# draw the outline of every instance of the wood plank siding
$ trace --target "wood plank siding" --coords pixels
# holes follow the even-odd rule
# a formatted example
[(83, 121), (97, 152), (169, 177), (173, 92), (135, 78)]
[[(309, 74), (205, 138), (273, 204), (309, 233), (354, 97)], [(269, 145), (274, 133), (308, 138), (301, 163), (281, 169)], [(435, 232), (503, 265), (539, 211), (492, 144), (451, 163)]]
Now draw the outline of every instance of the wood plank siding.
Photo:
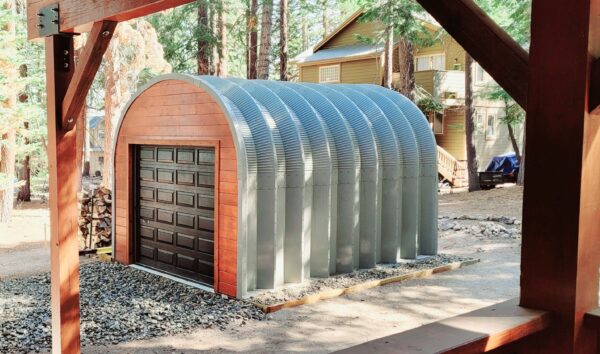
[(354, 45), (358, 43), (357, 35), (372, 37), (377, 35), (377, 32), (382, 31), (382, 26), (377, 22), (363, 22), (359, 18), (351, 23), (339, 32), (328, 41), (322, 45), (321, 49), (325, 49), (345, 46), (350, 45)]
[(135, 100), (127, 111), (117, 137), (115, 160), (115, 220), (116, 224), (115, 243), (115, 257), (117, 261), (127, 264), (134, 262), (133, 217), (133, 146), (141, 144), (188, 146), (213, 146), (215, 150), (215, 291), (236, 297), (237, 247), (237, 162), (232, 135), (225, 115), (215, 100), (203, 90), (189, 83), (175, 80), (164, 80), (150, 87)]
[(465, 112), (464, 107), (452, 107), (444, 110), (444, 127), (443, 134), (435, 134), (437, 144), (446, 150), (458, 160), (466, 160), (465, 120)]
[[(383, 78), (383, 62), (378, 58), (373, 58), (367, 59), (348, 61), (340, 63), (340, 82), (345, 83), (367, 83), (381, 85)], [(317, 65), (301, 66), (301, 82), (319, 83), (319, 66), (327, 66), (331, 64), (326, 64), (322, 65)]]

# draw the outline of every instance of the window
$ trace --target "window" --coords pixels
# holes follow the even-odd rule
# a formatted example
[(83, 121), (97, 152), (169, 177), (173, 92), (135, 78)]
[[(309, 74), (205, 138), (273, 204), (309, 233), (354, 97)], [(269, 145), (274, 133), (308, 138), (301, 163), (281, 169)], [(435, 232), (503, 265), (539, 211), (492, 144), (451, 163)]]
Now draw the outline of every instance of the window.
[(444, 132), (444, 114), (440, 113), (435, 113), (434, 115), (433, 128), (434, 134), (443, 134)]
[(478, 64), (476, 64), (475, 67), (475, 80), (477, 83), (481, 83), (485, 81), (485, 72), (482, 67)]
[(340, 65), (338, 64), (339, 65), (335, 65), (325, 66), (319, 67), (319, 82), (322, 83), (335, 83), (340, 82)]
[(495, 116), (491, 114), (487, 114), (487, 118), (486, 139), (490, 140), (495, 139), (496, 135), (496, 125)]
[(476, 117), (476, 124), (475, 129), (476, 131), (481, 133), (484, 132), (484, 114), (481, 112), (477, 112)]
[(97, 134), (98, 138), (98, 140), (104, 140), (105, 136), (104, 134), (104, 130), (99, 130)]
[(445, 70), (445, 54), (437, 54), (435, 55), (420, 56), (416, 57), (416, 64), (415, 62), (416, 71), (439, 70)]

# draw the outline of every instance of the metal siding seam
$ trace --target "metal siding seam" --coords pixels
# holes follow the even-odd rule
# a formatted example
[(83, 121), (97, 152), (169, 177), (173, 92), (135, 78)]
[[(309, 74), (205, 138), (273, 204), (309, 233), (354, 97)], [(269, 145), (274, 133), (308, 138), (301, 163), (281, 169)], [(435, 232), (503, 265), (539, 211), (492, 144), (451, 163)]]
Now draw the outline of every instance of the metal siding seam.
[(305, 207), (312, 198), (312, 184), (304, 176), (312, 174), (312, 163), (311, 150), (304, 129), (295, 115), (275, 93), (265, 86), (261, 80), (255, 80), (249, 81), (236, 79), (232, 80), (242, 87), (266, 109), (274, 120), (281, 135), (286, 161), (286, 194), (284, 247), (284, 280), (287, 284), (300, 282), (309, 277), (310, 265), (310, 218), (311, 214), (305, 215)]
[(400, 258), (405, 259), (415, 259), (418, 253), (417, 246), (417, 231), (419, 220), (419, 202), (420, 198), (419, 177), (419, 153), (416, 140), (413, 129), (400, 109), (389, 99), (369, 88), (363, 88), (362, 92), (370, 98), (377, 104), (387, 117), (393, 128), (399, 141), (401, 150), (403, 167), (402, 172), (402, 216), (401, 231), (398, 240), (400, 247)]
[(413, 128), (417, 139), (420, 155), (420, 185), (421, 189), (420, 200), (420, 212), (418, 232), (418, 253), (424, 255), (433, 255), (437, 254), (437, 184), (437, 149), (435, 139), (432, 131), (425, 117), (415, 104), (397, 92), (373, 85), (362, 85), (360, 86), (371, 87), (378, 92), (392, 100), (402, 111)]
[[(400, 241), (402, 218), (402, 197), (403, 193), (401, 180), (402, 176), (402, 157), (398, 138), (387, 117), (374, 101), (350, 85), (339, 85), (335, 87), (350, 98), (362, 111), (372, 124), (373, 129), (378, 139), (380, 146), (382, 165), (382, 176), (379, 199), (377, 214), (380, 219), (381, 231), (375, 245), (375, 258), (372, 265), (366, 263), (360, 268), (373, 267), (376, 262), (394, 263), (400, 260)], [(361, 253), (368, 253), (362, 250), (363, 245), (361, 242)]]
[(336, 199), (332, 199), (332, 206), (337, 212), (337, 222), (336, 233), (331, 235), (330, 243), (331, 245), (330, 274), (351, 272), (354, 268), (352, 246), (352, 242), (359, 234), (360, 164), (361, 166), (360, 154), (357, 141), (348, 123), (333, 103), (323, 96), (319, 91), (302, 84), (289, 84), (289, 87), (304, 97), (322, 117), (332, 135), (338, 160), (337, 191)]
[(257, 152), (258, 171), (257, 178), (257, 289), (271, 289), (284, 283), (283, 276), (283, 239), (285, 224), (285, 179), (283, 175), (285, 167), (285, 160), (280, 136), (274, 121), (262, 107), (243, 89), (232, 81), (210, 76), (204, 76), (203, 79), (218, 89), (224, 96), (229, 98), (241, 111), (250, 129)]
[(311, 212), (311, 237), (309, 253), (310, 277), (326, 277), (330, 276), (329, 263), (332, 257), (330, 240), (336, 229), (336, 205), (331, 203), (336, 199), (337, 183), (337, 163), (335, 149), (331, 135), (326, 125), (319, 114), (302, 96), (283, 83), (270, 81), (262, 81), (264, 85), (273, 91), (289, 108), (299, 121), (306, 133), (312, 151), (313, 167), (311, 174), (307, 177), (312, 185), (313, 191), (312, 199), (306, 202), (305, 211)]
[[(359, 149), (361, 162), (359, 196), (359, 233), (354, 235), (350, 243), (342, 244), (342, 250), (352, 250), (353, 269), (374, 267), (375, 263), (375, 250), (376, 240), (381, 238), (381, 220), (377, 217), (380, 212), (382, 178), (380, 145), (371, 123), (355, 103), (342, 93), (336, 85), (328, 85), (306, 84), (319, 92), (333, 103), (341, 113), (343, 118), (348, 122), (356, 137)], [(343, 237), (341, 241), (349, 241)]]

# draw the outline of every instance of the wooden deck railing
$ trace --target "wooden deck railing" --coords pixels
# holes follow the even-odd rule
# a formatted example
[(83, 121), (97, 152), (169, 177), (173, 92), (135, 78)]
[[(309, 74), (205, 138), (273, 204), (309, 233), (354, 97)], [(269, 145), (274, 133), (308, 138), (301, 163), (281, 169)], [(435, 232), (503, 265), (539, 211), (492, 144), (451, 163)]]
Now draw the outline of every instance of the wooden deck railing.
[(440, 174), (454, 186), (464, 186), (467, 182), (467, 172), (466, 164), (463, 162), (458, 160), (442, 147), (438, 146), (437, 149), (438, 171)]

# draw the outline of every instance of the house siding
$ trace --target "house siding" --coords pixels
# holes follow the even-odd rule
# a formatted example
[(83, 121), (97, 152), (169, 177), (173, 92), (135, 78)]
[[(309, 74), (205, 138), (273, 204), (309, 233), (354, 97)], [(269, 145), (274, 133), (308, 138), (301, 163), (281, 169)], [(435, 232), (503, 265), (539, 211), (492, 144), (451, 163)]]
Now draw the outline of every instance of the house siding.
[(377, 32), (381, 31), (381, 25), (375, 22), (363, 22), (359, 20), (355, 20), (354, 22), (350, 24), (345, 28), (338, 33), (319, 49), (324, 49), (344, 46), (356, 44), (358, 43), (358, 39), (356, 37), (357, 34), (368, 37), (372, 37), (377, 36)]
[(377, 58), (367, 59), (354, 61), (344, 62), (341, 65), (341, 82), (346, 83), (368, 83), (381, 85), (383, 69), (382, 61)]
[(319, 81), (319, 65), (314, 65), (312, 66), (304, 66), (300, 67), (300, 81), (303, 82), (307, 82), (318, 83)]
[(449, 35), (444, 35), (438, 42), (431, 46), (427, 47), (415, 47), (414, 56), (416, 56), (439, 54), (445, 53), (445, 70), (454, 70), (454, 66), (455, 62), (461, 65), (461, 70), (464, 70), (466, 63), (466, 53), (462, 47)]
[(466, 160), (465, 118), (465, 111), (464, 107), (452, 107), (444, 110), (444, 127), (443, 134), (436, 134), (435, 136), (437, 144), (446, 150), (458, 160)]

